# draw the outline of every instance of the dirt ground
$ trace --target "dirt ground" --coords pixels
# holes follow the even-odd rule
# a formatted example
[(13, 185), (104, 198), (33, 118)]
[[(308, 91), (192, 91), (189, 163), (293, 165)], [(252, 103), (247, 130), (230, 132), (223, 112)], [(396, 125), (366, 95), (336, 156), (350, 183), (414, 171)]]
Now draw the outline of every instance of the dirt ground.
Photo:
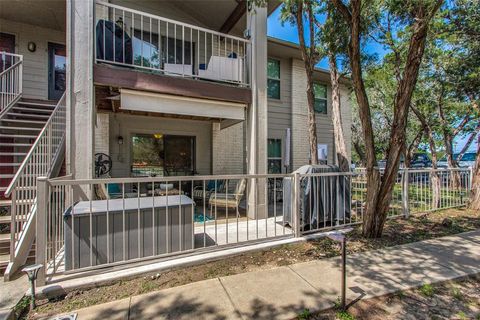
[(335, 319), (346, 320), (360, 319), (377, 320), (410, 319), (459, 319), (457, 320), (475, 319), (480, 320), (480, 278), (475, 277), (456, 281), (451, 281), (433, 285), (425, 284), (420, 288), (400, 292), (387, 296), (369, 299), (361, 300), (351, 305), (346, 312), (340, 312), (335, 309), (325, 311), (311, 316), (307, 311), (300, 315), (298, 319), (319, 320), (331, 320)]
[[(27, 318), (32, 319), (47, 315), (63, 313), (93, 305), (107, 302), (162, 289), (178, 286), (207, 279), (253, 271), (335, 256), (340, 254), (339, 245), (326, 238), (316, 240), (286, 245), (262, 251), (253, 252), (195, 266), (170, 271), (129, 280), (121, 281), (86, 290), (76, 290), (54, 301), (43, 300), (39, 302), (39, 306), (34, 314), (28, 314)], [(402, 219), (388, 220), (383, 237), (378, 239), (365, 239), (361, 237), (361, 227), (356, 228), (349, 234), (347, 247), (348, 253), (361, 252), (443, 236), (474, 230), (480, 228), (480, 213), (465, 209), (452, 209), (423, 215), (411, 216), (408, 220)]]

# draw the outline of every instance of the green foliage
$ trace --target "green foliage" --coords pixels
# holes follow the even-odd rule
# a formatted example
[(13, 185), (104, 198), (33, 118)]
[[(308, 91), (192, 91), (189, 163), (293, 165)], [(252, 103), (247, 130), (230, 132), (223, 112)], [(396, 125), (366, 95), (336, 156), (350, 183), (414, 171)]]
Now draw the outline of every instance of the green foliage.
[(419, 289), (422, 294), (427, 297), (432, 297), (435, 293), (436, 290), (435, 289), (431, 284), (425, 284), (421, 286), (420, 289)]
[(309, 309), (305, 309), (298, 315), (298, 319), (303, 320), (309, 319), (311, 316), (312, 315)]
[(346, 311), (340, 311), (336, 313), (336, 318), (342, 320), (355, 320), (355, 317)]
[(462, 293), (460, 289), (461, 288), (456, 287), (452, 287), (452, 288), (451, 292), (453, 297), (458, 300), (462, 301), (464, 298)]
[[(432, 131), (438, 157), (443, 156), (445, 148), (445, 135), (451, 135), (452, 141), (455, 134), (462, 136), (468, 135), (478, 129), (479, 110), (474, 105), (480, 101), (480, 20), (480, 1), (454, 0), (445, 3), (432, 21), (421, 67), (412, 100), (412, 105), (424, 115)], [(394, 103), (399, 80), (403, 75), (403, 69), (411, 33), (411, 15), (422, 6), (430, 9), (436, 1), (424, 0), (375, 0), (371, 6), (378, 12), (372, 19), (377, 31), (370, 34), (371, 38), (383, 46), (388, 51), (383, 60), (366, 64), (364, 77), (370, 104), (375, 137), (377, 159), (383, 159), (389, 147), (390, 139), (390, 129), (393, 123)], [(411, 112), (406, 133), (407, 146), (414, 143), (416, 135), (425, 128)], [(423, 135), (419, 148), (430, 152), (427, 137)], [(354, 132), (360, 132), (359, 121), (354, 119)], [(461, 130), (456, 129), (463, 119), (469, 119)]]

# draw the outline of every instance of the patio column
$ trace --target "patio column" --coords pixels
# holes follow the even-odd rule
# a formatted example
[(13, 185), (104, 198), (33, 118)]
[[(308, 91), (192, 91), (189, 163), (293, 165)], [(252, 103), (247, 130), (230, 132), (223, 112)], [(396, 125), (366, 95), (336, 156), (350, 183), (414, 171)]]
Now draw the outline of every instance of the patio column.
[(67, 94), (66, 99), (67, 107), (66, 148), (66, 165), (68, 174), (73, 174), (76, 179), (82, 178), (87, 179), (93, 177), (94, 123), (95, 108), (94, 104), (93, 71), (94, 1), (76, 0), (68, 0), (67, 5)]
[[(251, 45), (249, 57), (250, 61), (250, 81), (252, 92), (252, 103), (248, 109), (247, 126), (247, 166), (249, 174), (267, 174), (267, 96), (266, 92), (267, 88), (267, 7), (254, 7), (247, 13), (247, 26), (249, 26)], [(266, 179), (259, 179), (254, 183), (250, 183), (248, 192), (249, 196), (248, 211), (248, 217), (253, 218), (265, 218), (267, 214), (265, 200), (266, 197), (265, 190)], [(255, 199), (257, 204), (256, 208), (253, 206)]]

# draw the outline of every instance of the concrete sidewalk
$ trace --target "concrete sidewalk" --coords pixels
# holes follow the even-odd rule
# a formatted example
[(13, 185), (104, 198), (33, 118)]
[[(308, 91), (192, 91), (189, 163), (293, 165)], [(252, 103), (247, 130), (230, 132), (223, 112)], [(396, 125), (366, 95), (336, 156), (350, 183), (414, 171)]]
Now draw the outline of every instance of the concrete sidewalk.
[[(95, 306), (78, 311), (78, 320), (95, 319), (293, 319), (303, 310), (318, 311), (331, 307), (340, 294), (340, 258), (332, 258), (261, 271), (241, 274), (198, 282)], [(394, 247), (387, 249), (349, 255), (347, 265), (347, 302), (386, 294), (419, 286), (425, 283), (434, 283), (480, 273), (480, 229), (472, 232)]]

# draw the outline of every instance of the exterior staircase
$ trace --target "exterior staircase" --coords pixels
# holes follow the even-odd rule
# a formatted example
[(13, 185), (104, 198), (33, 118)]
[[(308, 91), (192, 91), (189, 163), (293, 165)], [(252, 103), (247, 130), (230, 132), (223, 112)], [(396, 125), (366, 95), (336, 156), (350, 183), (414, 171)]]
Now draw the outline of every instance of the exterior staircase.
[[(39, 135), (49, 119), (56, 106), (57, 102), (53, 101), (21, 99), (0, 115), (0, 273), (2, 275), (10, 260), (10, 253), (12, 249), (10, 230), (12, 218), (11, 213), (11, 197), (5, 195), (7, 189)], [(33, 258), (33, 252), (31, 251), (28, 258)]]

